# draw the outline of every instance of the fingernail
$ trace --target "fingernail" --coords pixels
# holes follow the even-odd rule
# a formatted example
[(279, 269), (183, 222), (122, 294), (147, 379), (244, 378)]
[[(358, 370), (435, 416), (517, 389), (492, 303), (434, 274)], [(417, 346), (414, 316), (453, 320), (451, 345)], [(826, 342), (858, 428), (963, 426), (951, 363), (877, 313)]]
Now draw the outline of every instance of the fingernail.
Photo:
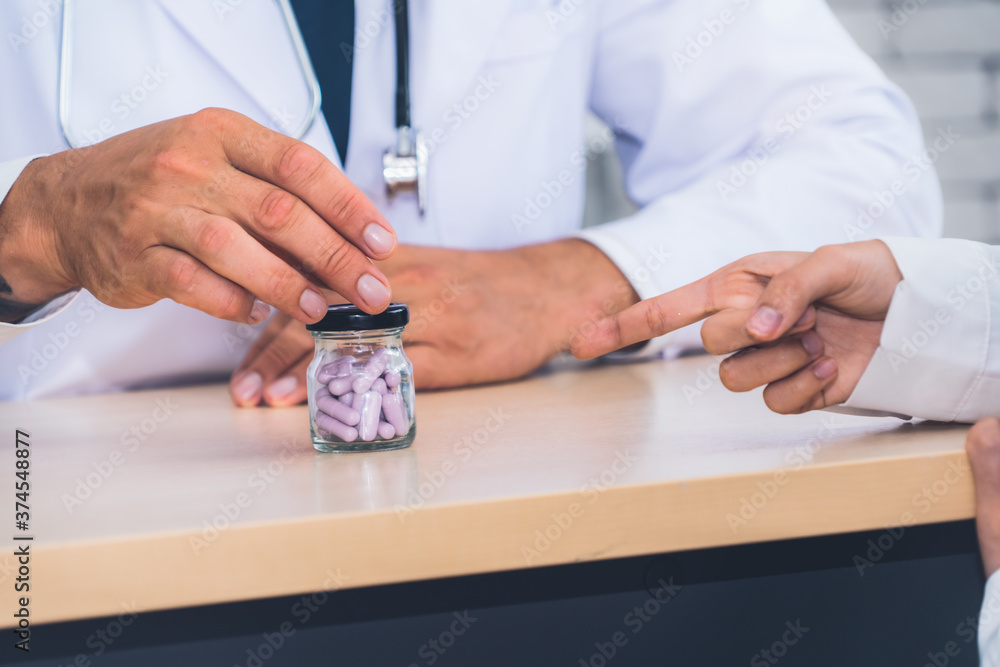
[(780, 325), (782, 318), (779, 312), (767, 306), (761, 306), (753, 315), (747, 325), (748, 331), (755, 336), (762, 337), (772, 334)]
[(363, 236), (365, 242), (372, 251), (377, 254), (382, 255), (386, 254), (392, 251), (395, 245), (395, 241), (392, 234), (382, 226), (376, 223), (371, 223), (364, 229)]
[(812, 332), (809, 332), (801, 338), (801, 342), (804, 348), (809, 354), (810, 356), (814, 356), (820, 353), (823, 348), (823, 341), (818, 335)]
[(262, 385), (262, 378), (257, 372), (251, 372), (242, 377), (236, 384), (233, 391), (236, 398), (242, 403), (254, 402), (257, 398)]
[(270, 316), (271, 312), (270, 306), (258, 299), (256, 299), (253, 305), (249, 319), (249, 323), (253, 326), (262, 322)]
[(272, 383), (267, 389), (268, 397), (274, 399), (281, 399), (290, 395), (296, 388), (298, 383), (296, 378), (292, 376), (287, 376)]
[(322, 317), (326, 314), (328, 307), (326, 299), (319, 293), (311, 289), (305, 290), (300, 298), (300, 307), (311, 319), (318, 319)]
[(365, 274), (359, 280), (357, 284), (358, 291), (362, 299), (372, 308), (378, 308), (384, 306), (390, 297), (389, 289), (380, 281), (370, 274)]
[(821, 380), (826, 380), (833, 376), (836, 371), (836, 363), (831, 359), (825, 359), (817, 363), (813, 370), (815, 376)]
[(793, 327), (793, 329), (804, 326), (809, 320), (812, 314), (811, 307), (806, 309), (806, 310), (798, 320)]

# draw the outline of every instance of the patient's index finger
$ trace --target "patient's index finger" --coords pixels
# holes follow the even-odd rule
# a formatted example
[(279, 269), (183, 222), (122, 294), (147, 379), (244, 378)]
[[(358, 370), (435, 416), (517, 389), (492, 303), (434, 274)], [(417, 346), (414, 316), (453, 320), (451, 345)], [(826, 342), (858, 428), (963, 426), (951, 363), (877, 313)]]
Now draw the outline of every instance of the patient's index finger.
[(578, 359), (591, 359), (624, 347), (657, 337), (697, 322), (712, 314), (707, 297), (707, 277), (703, 279), (653, 298), (642, 301), (596, 323), (593, 331), (579, 334), (572, 342), (571, 351)]

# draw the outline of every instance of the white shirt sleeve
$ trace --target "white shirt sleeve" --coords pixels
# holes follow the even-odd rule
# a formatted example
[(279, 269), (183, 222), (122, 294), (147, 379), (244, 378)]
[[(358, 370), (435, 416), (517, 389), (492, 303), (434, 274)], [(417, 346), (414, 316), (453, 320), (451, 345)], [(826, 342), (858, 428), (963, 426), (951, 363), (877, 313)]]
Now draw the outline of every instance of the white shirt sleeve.
[[(79, 293), (79, 289), (69, 293), (61, 295), (44, 305), (16, 324), (0, 322), (0, 344), (4, 343), (26, 330), (46, 321), (70, 305)], [(4, 200), (15, 182), (29, 162), (44, 155), (34, 155), (4, 162), (0, 162), (0, 203)]]
[(987, 582), (979, 619), (978, 632), (978, 645), (981, 664), (985, 667), (995, 667), (1000, 666), (1000, 570), (990, 576)]
[[(841, 243), (888, 234), (934, 236), (940, 234), (940, 189), (931, 161), (921, 158), (925, 150), (918, 120), (909, 101), (853, 42), (822, 0), (775, 3), (717, 0), (668, 3), (626, 0), (604, 4), (590, 104), (594, 112), (614, 129), (629, 195), (643, 209), (631, 217), (582, 231), (580, 236), (597, 246), (621, 269), (642, 299), (680, 287), (750, 253), (774, 250), (812, 250), (823, 244)], [(646, 357), (667, 349), (701, 348), (697, 325), (654, 340), (638, 354)], [(948, 150), (956, 135), (944, 133), (938, 150)]]
[(845, 406), (905, 414), (932, 420), (970, 422), (989, 416), (1000, 416), (1000, 248), (970, 241), (951, 239), (936, 240), (886, 237), (885, 242), (891, 250), (903, 277), (895, 292), (881, 336), (880, 345)]

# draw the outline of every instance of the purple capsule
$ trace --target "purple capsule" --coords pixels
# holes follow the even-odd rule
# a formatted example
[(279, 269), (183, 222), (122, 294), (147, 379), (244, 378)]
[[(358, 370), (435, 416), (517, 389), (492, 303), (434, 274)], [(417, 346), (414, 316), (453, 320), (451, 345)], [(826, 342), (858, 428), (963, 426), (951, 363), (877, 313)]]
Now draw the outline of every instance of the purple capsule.
[(316, 424), (318, 429), (321, 433), (325, 432), (336, 437), (345, 442), (354, 442), (360, 434), (356, 428), (349, 426), (330, 416), (322, 412), (318, 412), (316, 419)]
[(349, 375), (344, 377), (338, 377), (330, 381), (328, 385), (328, 388), (331, 394), (335, 396), (340, 396), (351, 391), (355, 378)]
[(316, 392), (313, 400), (309, 402), (310, 415), (314, 417), (317, 407), (319, 399), (326, 397), (332, 397), (326, 385), (320, 385)]
[(356, 359), (352, 356), (344, 356), (322, 366), (316, 376), (317, 381), (322, 384), (327, 384), (333, 379), (339, 377), (343, 377), (351, 374), (353, 364)]
[(327, 383), (334, 377), (333, 372), (335, 368), (335, 363), (328, 363), (321, 367), (317, 373), (316, 376), (317, 381), (323, 384)]
[(387, 440), (392, 439), (395, 435), (395, 428), (389, 423), (384, 421), (380, 421), (378, 427), (377, 431), (380, 438)]
[(402, 397), (400, 393), (396, 392), (391, 392), (382, 397), (381, 403), (382, 411), (386, 421), (393, 426), (397, 434), (404, 434), (407, 430), (407, 419)]
[(355, 375), (352, 389), (357, 394), (363, 394), (369, 391), (376, 379), (380, 377), (385, 370), (389, 360), (388, 353), (382, 354), (378, 354), (385, 348), (380, 348), (366, 363), (359, 373)]
[(382, 395), (386, 394), (388, 390), (387, 384), (383, 378), (378, 378), (372, 385), (371, 390)]
[(317, 381), (320, 383), (325, 384), (336, 377), (337, 363), (335, 362), (331, 362), (321, 367), (316, 376)]
[(352, 391), (336, 398), (340, 401), (340, 402), (348, 406), (353, 406), (353, 399), (355, 395)]
[(374, 440), (377, 435), (377, 432), (382, 402), (382, 396), (376, 392), (371, 391), (361, 394), (356, 393), (353, 404), (353, 409), (360, 414), (360, 422), (358, 426), (359, 437), (364, 441), (369, 442)]
[(395, 371), (387, 371), (384, 375), (384, 380), (386, 384), (389, 389), (393, 389), (400, 385), (401, 377), (399, 373)]
[(349, 426), (355, 426), (360, 422), (361, 418), (360, 414), (351, 407), (332, 397), (323, 396), (317, 400), (317, 406), (320, 411), (336, 419)]

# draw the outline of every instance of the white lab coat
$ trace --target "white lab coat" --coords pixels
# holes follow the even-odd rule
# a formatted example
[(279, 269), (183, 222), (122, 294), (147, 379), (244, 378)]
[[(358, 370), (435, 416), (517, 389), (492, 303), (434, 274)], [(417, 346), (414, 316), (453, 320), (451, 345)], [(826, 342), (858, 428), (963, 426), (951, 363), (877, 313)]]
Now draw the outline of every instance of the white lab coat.
[(844, 407), (881, 411), (940, 421), (957, 421), (971, 423), (988, 416), (1000, 417), (1000, 247), (965, 240), (901, 238), (882, 238), (890, 248), (903, 277), (894, 294), (880, 338), (880, 345)]
[(1000, 664), (1000, 570), (990, 576), (985, 587), (984, 598), (980, 613), (978, 629), (978, 643), (980, 658), (980, 664), (984, 667), (995, 667)]
[[(411, 4), (413, 120), (432, 142), (427, 215), (420, 219), (412, 195), (386, 201), (381, 174), (381, 154), (393, 141), (394, 48), (388, 0), (359, 0), (347, 174), (389, 218), (403, 242), (462, 248), (505, 248), (577, 234), (583, 213), (584, 119), (589, 109), (615, 128), (629, 193), (641, 209), (632, 217), (581, 233), (617, 263), (643, 299), (681, 286), (751, 251), (807, 248), (882, 234), (937, 235), (940, 225), (940, 195), (933, 168), (905, 169), (924, 149), (917, 119), (908, 100), (854, 44), (821, 0), (427, 0)], [(82, 0), (73, 33), (71, 131), (97, 138), (209, 106), (231, 107), (277, 129), (294, 125), (306, 112), (305, 86), (273, 1)], [(238, 363), (256, 332), (243, 325), (222, 322), (167, 301), (134, 312), (102, 308), (85, 292), (52, 304), (19, 325), (0, 325), (0, 399), (19, 399), (123, 389), (225, 376)], [(0, 196), (4, 196), (30, 157), (66, 149), (57, 117), (57, 78), (61, 11), (51, 0), (7, 0), (0, 5), (0, 82)], [(696, 329), (657, 339), (644, 354), (700, 345)], [(330, 135), (321, 116), (304, 139), (338, 162)], [(869, 218), (859, 215), (898, 179), (904, 186), (891, 205)]]
[[(884, 238), (903, 276), (890, 305), (877, 350), (844, 407), (851, 409), (882, 411), (936, 420), (973, 422), (985, 417), (1000, 417), (1000, 247), (963, 240), (945, 239)], [(1000, 571), (988, 579), (977, 630), (981, 664), (992, 667), (1000, 664)]]

